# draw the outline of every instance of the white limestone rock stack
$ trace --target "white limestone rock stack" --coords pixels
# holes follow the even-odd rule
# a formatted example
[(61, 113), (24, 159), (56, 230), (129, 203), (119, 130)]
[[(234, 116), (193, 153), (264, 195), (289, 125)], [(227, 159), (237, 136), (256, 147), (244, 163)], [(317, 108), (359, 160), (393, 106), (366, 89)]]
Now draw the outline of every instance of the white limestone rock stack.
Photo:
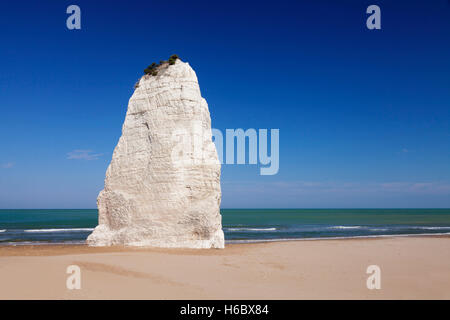
[(87, 243), (92, 246), (106, 246), (115, 245), (200, 248), (224, 248), (224, 239), (219, 208), (221, 199), (220, 180), (220, 164), (214, 144), (212, 140), (210, 115), (206, 101), (201, 95), (196, 74), (188, 64), (178, 59), (173, 65), (165, 63), (157, 68), (158, 75), (146, 75), (141, 78), (130, 100), (120, 139), (114, 151), (112, 159), (106, 173), (105, 186), (98, 196), (99, 224), (88, 238)]

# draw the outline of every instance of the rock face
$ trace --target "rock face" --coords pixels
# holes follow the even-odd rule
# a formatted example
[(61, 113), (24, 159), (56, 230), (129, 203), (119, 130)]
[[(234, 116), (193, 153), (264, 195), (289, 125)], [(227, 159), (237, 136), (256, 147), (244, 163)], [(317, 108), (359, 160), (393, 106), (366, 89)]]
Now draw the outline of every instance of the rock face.
[(196, 74), (188, 64), (177, 59), (174, 65), (164, 64), (158, 68), (158, 76), (146, 75), (141, 78), (130, 100), (120, 139), (114, 151), (112, 159), (106, 173), (105, 186), (98, 196), (99, 224), (88, 238), (87, 243), (93, 246), (126, 245), (131, 246), (181, 247), (196, 248), (224, 248), (224, 239), (219, 208), (221, 199), (220, 180), (220, 164), (214, 144), (212, 140), (210, 115), (206, 101), (201, 95)]

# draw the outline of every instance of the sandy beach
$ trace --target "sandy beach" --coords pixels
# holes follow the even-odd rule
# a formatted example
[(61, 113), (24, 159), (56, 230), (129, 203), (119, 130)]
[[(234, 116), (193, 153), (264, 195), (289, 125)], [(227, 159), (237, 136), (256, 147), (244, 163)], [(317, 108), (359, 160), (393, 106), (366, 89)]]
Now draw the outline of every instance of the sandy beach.
[[(450, 299), (450, 237), (440, 236), (427, 237), (423, 236), (367, 239), (299, 241), (228, 245), (224, 250), (146, 249), (112, 247), (108, 248), (95, 248), (84, 246), (30, 246), (0, 247), (0, 299)], [(81, 290), (68, 290), (66, 286), (66, 270), (69, 265), (78, 265), (81, 270)], [(367, 277), (366, 270), (369, 265), (378, 265), (381, 269), (381, 290), (368, 290), (366, 284)]]

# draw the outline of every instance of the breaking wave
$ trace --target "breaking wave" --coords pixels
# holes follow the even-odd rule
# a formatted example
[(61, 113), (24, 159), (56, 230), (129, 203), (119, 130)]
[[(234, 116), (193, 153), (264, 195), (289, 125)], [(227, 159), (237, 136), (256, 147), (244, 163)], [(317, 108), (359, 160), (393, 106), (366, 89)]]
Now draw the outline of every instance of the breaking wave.
[(236, 232), (247, 231), (260, 232), (275, 231), (278, 229), (273, 227), (269, 228), (253, 228), (243, 227), (241, 228), (226, 228), (225, 227), (226, 231)]
[(329, 229), (360, 229), (364, 227), (361, 226), (331, 226), (333, 227), (329, 227)]
[(60, 232), (81, 232), (92, 231), (95, 229), (93, 228), (69, 228), (67, 229), (31, 229), (23, 230), (24, 232), (31, 233), (41, 233)]

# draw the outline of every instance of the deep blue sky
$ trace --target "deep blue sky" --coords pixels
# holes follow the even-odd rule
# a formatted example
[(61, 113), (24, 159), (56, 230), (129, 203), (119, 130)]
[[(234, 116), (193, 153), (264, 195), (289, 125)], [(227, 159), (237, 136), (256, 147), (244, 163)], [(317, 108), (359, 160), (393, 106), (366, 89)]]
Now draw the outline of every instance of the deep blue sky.
[[(223, 207), (450, 207), (450, 2), (446, 0), (419, 1), (191, 1), (41, 1), (2, 1), (0, 5), (0, 137), (0, 208), (94, 208), (97, 194), (102, 189), (105, 171), (120, 135), (128, 100), (138, 79), (147, 65), (176, 53), (197, 71), (203, 97), (209, 102), (213, 127), (223, 130), (227, 128), (280, 128), (280, 172), (273, 176), (260, 176), (258, 166), (224, 165), (222, 171)], [(79, 4), (82, 14), (82, 29), (74, 31), (66, 29), (66, 8), (71, 4)], [(382, 30), (369, 31), (366, 27), (366, 7), (374, 3), (381, 7)], [(73, 150), (92, 150), (88, 159), (69, 159)]]

